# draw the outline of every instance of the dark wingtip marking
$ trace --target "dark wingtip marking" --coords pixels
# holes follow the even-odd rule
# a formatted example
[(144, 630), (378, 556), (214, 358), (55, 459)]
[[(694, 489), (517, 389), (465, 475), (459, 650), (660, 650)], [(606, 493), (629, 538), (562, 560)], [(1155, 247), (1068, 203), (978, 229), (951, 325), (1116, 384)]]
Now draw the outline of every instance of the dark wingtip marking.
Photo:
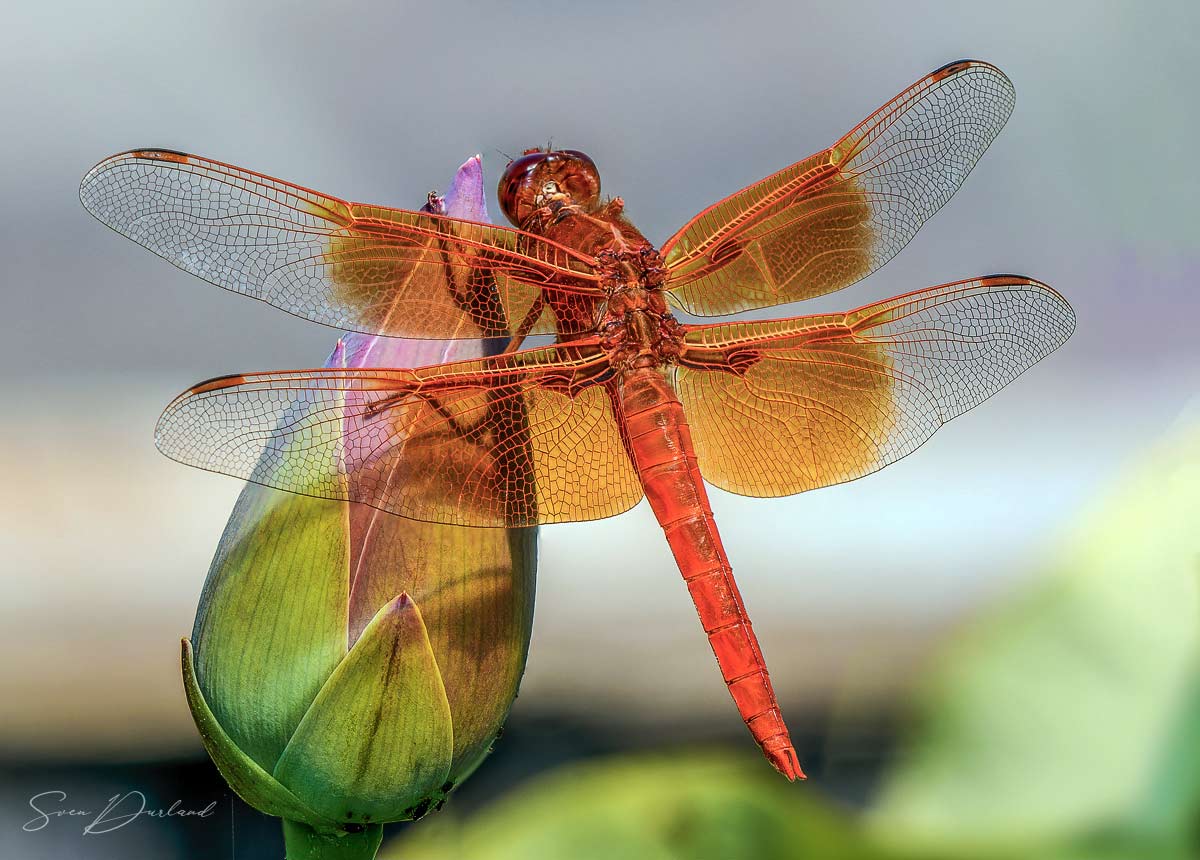
[(190, 159), (189, 155), (185, 153), (177, 151), (164, 149), (148, 149), (144, 150), (135, 150), (128, 153), (129, 157), (151, 160), (157, 160), (168, 161), (176, 163), (188, 163)]
[(989, 65), (976, 60), (968, 59), (960, 59), (946, 64), (931, 73), (929, 77), (936, 82), (953, 75), (973, 66)]
[(1060, 303), (1068, 318), (1069, 330), (1067, 334), (1068, 339), (1074, 332), (1078, 321), (1074, 310), (1067, 299), (1052, 286), (1029, 276), (1013, 274), (994, 274), (978, 279), (983, 286), (1014, 286), (1037, 287), (1055, 297)]
[(1041, 282), (1028, 276), (1009, 273), (1002, 273), (1000, 274), (992, 274), (979, 279), (981, 284), (985, 286), (1009, 286), (1035, 284), (1041, 284)]
[(188, 394), (194, 395), (236, 386), (246, 382), (246, 378), (241, 375), (233, 375), (213, 378), (197, 384), (188, 390)]

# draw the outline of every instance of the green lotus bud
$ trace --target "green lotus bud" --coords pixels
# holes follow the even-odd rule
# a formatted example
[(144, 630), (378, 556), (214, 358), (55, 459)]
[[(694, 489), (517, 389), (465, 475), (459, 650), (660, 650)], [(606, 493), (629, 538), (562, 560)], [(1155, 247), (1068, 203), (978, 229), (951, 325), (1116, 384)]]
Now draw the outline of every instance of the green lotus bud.
[[(208, 752), (232, 788), (251, 806), (284, 819), (289, 858), (373, 857), (384, 822), (416, 818), (435, 808), (484, 759), (512, 704), (525, 663), (532, 624), (536, 530), (471, 529), (411, 521), (357, 504), (309, 498), (248, 484), (238, 500), (214, 558), (200, 602), (192, 638), (183, 642), (183, 673), (188, 702)], [(478, 355), (483, 344), (459, 345), (346, 335), (328, 362), (336, 366), (416, 366)], [(451, 215), (484, 199), (477, 157), (464, 164), (448, 197), (437, 201)]]

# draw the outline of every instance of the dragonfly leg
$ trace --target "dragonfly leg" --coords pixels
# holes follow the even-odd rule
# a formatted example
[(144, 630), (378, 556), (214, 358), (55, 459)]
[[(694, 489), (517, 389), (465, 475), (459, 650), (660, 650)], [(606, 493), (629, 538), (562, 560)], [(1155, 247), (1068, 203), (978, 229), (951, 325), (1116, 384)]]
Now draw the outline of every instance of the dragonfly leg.
[(540, 317), (545, 305), (544, 295), (539, 295), (532, 305), (529, 311), (512, 337), (502, 354), (507, 354), (517, 351)]
[(374, 417), (416, 395), (430, 405), (446, 422), (456, 435), (463, 439), (474, 440), (478, 430), (478, 425), (469, 427), (463, 425), (434, 395), (418, 392), (409, 391), (388, 396), (371, 403), (367, 406), (365, 412), (367, 417)]

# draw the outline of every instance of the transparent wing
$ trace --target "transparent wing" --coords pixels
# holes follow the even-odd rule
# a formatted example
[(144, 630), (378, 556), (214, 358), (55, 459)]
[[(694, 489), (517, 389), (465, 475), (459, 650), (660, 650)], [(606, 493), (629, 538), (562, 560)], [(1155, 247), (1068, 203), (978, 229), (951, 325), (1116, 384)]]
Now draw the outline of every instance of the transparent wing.
[(933, 72), (894, 98), (830, 148), (738, 192), (703, 211), (663, 245), (662, 251), (669, 271), (668, 288), (676, 304), (696, 315), (719, 315), (802, 300), (842, 289), (881, 267), (912, 239), (921, 226), (953, 195), (1010, 116), (1016, 99), (1012, 84), (998, 68), (979, 61), (962, 60)]
[(1074, 328), (1074, 314), (1064, 298), (1047, 285), (1019, 276), (999, 275), (930, 288), (844, 313), (780, 320), (689, 327), (677, 379), (703, 477), (720, 488), (750, 496), (781, 496), (851, 480), (875, 471), (913, 452), (943, 424), (982, 402), (1065, 342)]
[(409, 518), (466, 526), (519, 526), (602, 518), (626, 511), (642, 498), (641, 485), (626, 452), (609, 398), (610, 364), (595, 342), (583, 342), (413, 370), (321, 369), (226, 377), (197, 385), (169, 404), (159, 421), (155, 440), (162, 453), (181, 462), (296, 493), (361, 502)]
[[(433, 214), (352, 203), (220, 162), (163, 150), (138, 150), (114, 156), (95, 166), (84, 178), (79, 193), (84, 206), (100, 221), (183, 269), (221, 287), (255, 298), (298, 316), (338, 328), (384, 335), (439, 339), (505, 336), (518, 327), (545, 291), (603, 299), (589, 260), (564, 247), (525, 232)], [(533, 333), (553, 333), (553, 317), (547, 310), (533, 324)]]

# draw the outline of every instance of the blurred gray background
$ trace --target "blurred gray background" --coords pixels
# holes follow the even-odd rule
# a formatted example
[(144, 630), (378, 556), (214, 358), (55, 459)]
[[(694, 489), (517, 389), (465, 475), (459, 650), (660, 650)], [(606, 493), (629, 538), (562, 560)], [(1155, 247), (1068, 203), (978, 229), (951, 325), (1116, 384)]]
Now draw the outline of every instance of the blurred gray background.
[[(188, 632), (206, 568), (239, 486), (237, 481), (183, 468), (156, 454), (150, 434), (161, 406), (190, 383), (222, 373), (320, 364), (338, 335), (187, 276), (91, 219), (78, 203), (77, 184), (90, 165), (113, 152), (152, 145), (200, 153), (356, 200), (415, 208), (478, 151), (491, 189), (510, 154), (547, 142), (588, 151), (643, 233), (659, 243), (707, 204), (834, 141), (896, 92), (941, 64), (967, 55), (999, 64), (1019, 90), (1016, 113), (961, 191), (896, 260), (853, 289), (772, 315), (847, 308), (920, 287), (992, 272), (1025, 272), (1056, 286), (1076, 307), (1079, 329), (1067, 346), (982, 407), (947, 426), (917, 454), (866, 480), (782, 500), (750, 500), (712, 491), (715, 512), (786, 711), (821, 737), (820, 715), (851, 701), (888, 707), (941, 636), (1037, 570), (1060, 529), (1135, 456), (1196, 405), (1200, 262), (1194, 56), (1200, 20), (1195, 3), (632, 3), (611, 0), (594, 4), (11, 3), (0, 38), (3, 114), (0, 228), (0, 342), (8, 358), (0, 367), (0, 754), (20, 774), (3, 785), (4, 826), (25, 820), (24, 799), (70, 767), (164, 760), (205, 764), (179, 687), (177, 637)], [(618, 519), (543, 529), (537, 624), (515, 726), (562, 718), (639, 731), (737, 735), (741, 730), (658, 527), (644, 504)], [(22, 842), (23, 858), (61, 853), (49, 837)], [(160, 845), (146, 856), (186, 856)]]

